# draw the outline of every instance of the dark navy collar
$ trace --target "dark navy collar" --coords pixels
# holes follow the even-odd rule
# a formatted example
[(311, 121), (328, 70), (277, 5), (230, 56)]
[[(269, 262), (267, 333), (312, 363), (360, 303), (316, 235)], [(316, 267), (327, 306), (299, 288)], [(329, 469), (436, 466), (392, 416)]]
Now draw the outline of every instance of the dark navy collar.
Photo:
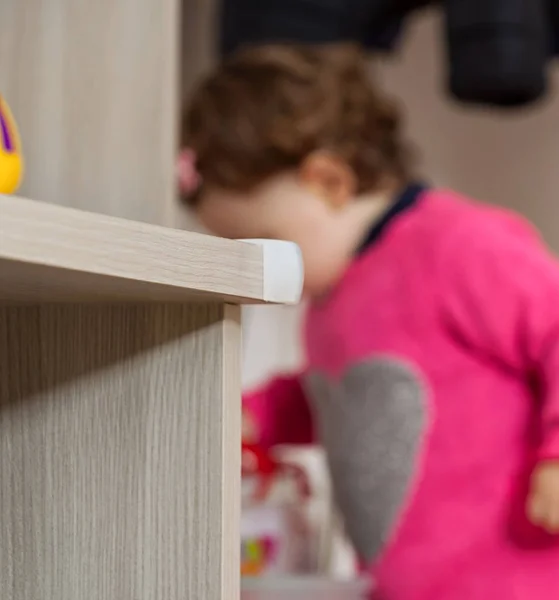
[(369, 247), (379, 239), (387, 228), (397, 216), (413, 207), (418, 201), (424, 192), (428, 189), (427, 185), (419, 183), (412, 183), (402, 190), (390, 207), (384, 214), (380, 220), (375, 221), (374, 225), (370, 228), (361, 244), (358, 246), (357, 255), (359, 255), (366, 251)]

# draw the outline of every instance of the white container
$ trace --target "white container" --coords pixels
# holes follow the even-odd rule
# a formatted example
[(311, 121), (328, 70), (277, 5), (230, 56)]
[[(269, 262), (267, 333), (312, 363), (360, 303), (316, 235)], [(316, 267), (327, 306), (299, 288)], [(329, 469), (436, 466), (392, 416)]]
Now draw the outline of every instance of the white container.
[(281, 463), (257, 447), (246, 445), (243, 449), (242, 507), (241, 524), (241, 575), (247, 577), (285, 577), (302, 576), (317, 571), (312, 569), (312, 557), (316, 552), (316, 540), (309, 523), (307, 502), (310, 492), (306, 473), (298, 466)]
[[(300, 508), (293, 504), (276, 505), (270, 504), (252, 506), (243, 510), (241, 521), (242, 564), (241, 573), (262, 576), (277, 577), (308, 573), (310, 568), (310, 544), (308, 527), (301, 512)], [(252, 556), (246, 556), (247, 551)]]
[(369, 581), (364, 579), (352, 581), (334, 581), (324, 578), (312, 577), (292, 578), (256, 578), (244, 579), (242, 583), (241, 600), (369, 600), (372, 589)]

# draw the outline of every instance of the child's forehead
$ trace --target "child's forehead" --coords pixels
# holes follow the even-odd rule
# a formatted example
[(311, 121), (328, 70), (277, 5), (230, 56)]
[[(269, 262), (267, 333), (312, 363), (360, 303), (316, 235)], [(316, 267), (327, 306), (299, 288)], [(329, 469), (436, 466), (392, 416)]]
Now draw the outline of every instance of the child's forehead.
[(201, 192), (199, 207), (202, 211), (215, 213), (222, 220), (234, 221), (236, 217), (241, 217), (255, 211), (259, 204), (258, 199), (252, 191), (242, 191), (230, 190), (208, 185), (203, 188)]
[(248, 190), (239, 190), (229, 189), (213, 185), (203, 185), (199, 192), (200, 194), (199, 198), (209, 202), (226, 202), (245, 205), (258, 203), (284, 197), (289, 190), (291, 182), (284, 174), (277, 176), (271, 176)]
[(204, 191), (200, 203), (196, 208), (198, 216), (208, 229), (219, 236), (233, 238), (262, 237), (263, 223), (266, 212), (261, 202), (255, 201), (246, 193), (235, 192), (208, 187)]

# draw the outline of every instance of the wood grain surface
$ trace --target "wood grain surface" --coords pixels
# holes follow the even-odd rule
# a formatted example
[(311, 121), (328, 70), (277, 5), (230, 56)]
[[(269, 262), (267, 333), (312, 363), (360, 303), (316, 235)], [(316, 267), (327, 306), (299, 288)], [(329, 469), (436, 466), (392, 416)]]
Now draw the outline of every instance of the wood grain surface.
[(57, 306), (0, 308), (0, 590), (1, 600), (235, 600), (239, 593), (239, 508), (240, 488), (239, 307), (211, 305), (122, 307)]
[(21, 193), (28, 197), (127, 218), (172, 226), (176, 223), (176, 189), (174, 172), (179, 96), (180, 0), (1, 0), (0, 5), (0, 90), (10, 104), (21, 131), (27, 168)]
[(184, 301), (204, 297), (215, 300), (264, 300), (264, 269), (262, 249), (255, 245), (90, 213), (15, 197), (0, 196), (0, 299), (9, 300), (47, 301), (75, 299), (91, 302), (98, 300), (165, 300)]

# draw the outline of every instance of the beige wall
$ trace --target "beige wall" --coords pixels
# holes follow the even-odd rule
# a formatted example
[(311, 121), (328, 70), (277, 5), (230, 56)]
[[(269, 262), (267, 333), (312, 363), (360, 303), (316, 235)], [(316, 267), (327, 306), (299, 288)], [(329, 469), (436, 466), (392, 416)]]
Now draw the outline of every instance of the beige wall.
[[(424, 171), (435, 183), (452, 187), (481, 199), (505, 205), (521, 211), (536, 223), (555, 250), (559, 250), (559, 97), (552, 93), (540, 104), (528, 110), (510, 113), (460, 107), (444, 93), (445, 52), (442, 23), (436, 14), (428, 14), (416, 20), (407, 30), (400, 56), (388, 59), (380, 70), (381, 79), (387, 87), (403, 100), (407, 108), (410, 134), (422, 152)], [(559, 82), (559, 69), (555, 65), (550, 80), (552, 84)]]

